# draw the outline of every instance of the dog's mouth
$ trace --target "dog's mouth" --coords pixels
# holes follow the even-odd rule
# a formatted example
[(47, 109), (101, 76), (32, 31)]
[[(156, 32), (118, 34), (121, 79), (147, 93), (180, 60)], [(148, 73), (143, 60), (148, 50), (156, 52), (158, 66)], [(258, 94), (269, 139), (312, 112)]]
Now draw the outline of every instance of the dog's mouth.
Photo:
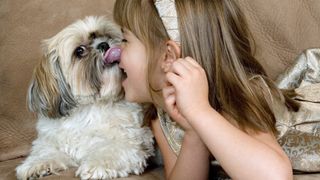
[(123, 81), (127, 78), (127, 74), (124, 69), (120, 68), (121, 72), (122, 81)]
[(119, 47), (112, 47), (110, 48), (105, 52), (103, 56), (104, 64), (105, 65), (107, 66), (110, 65), (117, 63), (121, 62), (120, 61), (121, 52), (121, 48)]

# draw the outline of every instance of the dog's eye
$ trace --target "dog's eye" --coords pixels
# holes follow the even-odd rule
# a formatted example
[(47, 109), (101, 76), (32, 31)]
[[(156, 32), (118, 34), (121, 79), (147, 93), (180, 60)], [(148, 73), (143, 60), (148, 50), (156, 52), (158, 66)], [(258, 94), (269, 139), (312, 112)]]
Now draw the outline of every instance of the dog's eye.
[(85, 46), (81, 45), (82, 46), (77, 47), (74, 53), (78, 58), (84, 57), (87, 53), (86, 54), (87, 48)]

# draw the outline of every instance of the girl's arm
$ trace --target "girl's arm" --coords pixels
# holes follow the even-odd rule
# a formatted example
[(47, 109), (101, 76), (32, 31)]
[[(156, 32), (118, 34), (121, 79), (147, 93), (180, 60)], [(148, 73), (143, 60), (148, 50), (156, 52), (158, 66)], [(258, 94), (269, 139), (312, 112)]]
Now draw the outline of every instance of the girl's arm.
[[(222, 166), (233, 179), (288, 179), (292, 179), (292, 170), (290, 162), (288, 158), (278, 144), (275, 138), (271, 133), (247, 134), (231, 124), (222, 116), (210, 106), (208, 99), (208, 84), (205, 72), (201, 66), (196, 61), (189, 57), (183, 59), (179, 59), (174, 62), (171, 67), (171, 71), (167, 73), (167, 80), (172, 86), (164, 87), (166, 106), (171, 117), (179, 123), (189, 123), (198, 134), (209, 149)], [(182, 121), (180, 117), (184, 117), (184, 121)]]
[(166, 179), (183, 180), (208, 180), (209, 158), (209, 151), (199, 139), (197, 135), (193, 134), (190, 132), (186, 132), (183, 140), (182, 145), (178, 158), (170, 148), (168, 143), (161, 129), (159, 120), (152, 120), (151, 126), (163, 158), (164, 164), (165, 175)]
[(251, 134), (247, 134), (237, 128), (231, 124), (222, 116), (212, 108), (202, 108), (194, 111), (187, 116), (189, 122), (207, 146), (211, 152), (220, 163), (226, 172), (234, 179), (264, 179), (281, 180), (292, 179), (292, 170), (290, 162), (288, 158), (276, 140), (274, 136), (268, 133)]

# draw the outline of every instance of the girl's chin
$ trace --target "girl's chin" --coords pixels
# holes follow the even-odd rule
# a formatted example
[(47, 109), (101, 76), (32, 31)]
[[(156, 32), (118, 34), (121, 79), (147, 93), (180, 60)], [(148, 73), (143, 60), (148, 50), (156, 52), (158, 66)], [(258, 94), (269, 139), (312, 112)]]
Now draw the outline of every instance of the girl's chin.
[(125, 95), (124, 99), (127, 101), (132, 102), (134, 102), (134, 97), (133, 99), (132, 92), (131, 94), (129, 88), (128, 88), (126, 83), (124, 82), (126, 81), (123, 81), (122, 84), (123, 90), (124, 88)]
[(125, 95), (124, 99), (129, 102), (131, 102), (127, 95)]
[(130, 95), (129, 93), (125, 93), (125, 95), (124, 99), (129, 102), (137, 103), (135, 100), (135, 98), (131, 96)]
[(136, 103), (142, 103), (138, 100), (141, 100), (136, 96), (134, 95), (136, 94), (129, 91), (126, 91), (125, 89), (125, 95), (124, 99), (129, 102)]

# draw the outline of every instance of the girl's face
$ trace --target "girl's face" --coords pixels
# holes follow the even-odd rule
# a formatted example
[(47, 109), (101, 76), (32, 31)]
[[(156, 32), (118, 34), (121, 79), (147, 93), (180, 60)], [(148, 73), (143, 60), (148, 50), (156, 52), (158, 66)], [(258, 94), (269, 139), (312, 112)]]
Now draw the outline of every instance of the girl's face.
[(123, 69), (127, 76), (122, 83), (122, 85), (125, 91), (125, 99), (132, 102), (136, 102), (140, 103), (145, 102), (152, 102), (151, 96), (148, 90), (148, 86), (146, 82), (147, 72), (147, 59), (146, 48), (138, 38), (131, 32), (129, 30), (123, 29), (123, 34), (122, 49), (121, 60), (119, 66)]

